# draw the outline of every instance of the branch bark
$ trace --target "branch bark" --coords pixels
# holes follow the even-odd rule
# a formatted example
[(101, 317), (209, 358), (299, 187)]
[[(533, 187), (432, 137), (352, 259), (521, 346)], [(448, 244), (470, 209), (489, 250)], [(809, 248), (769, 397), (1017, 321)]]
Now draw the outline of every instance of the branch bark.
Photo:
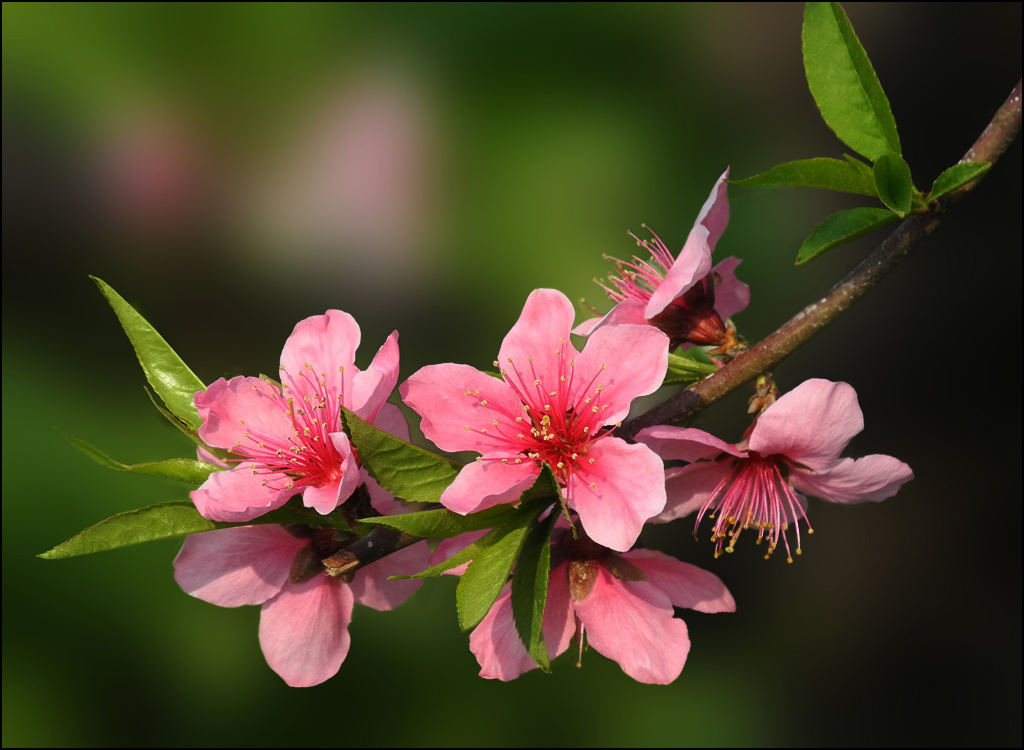
[[(761, 374), (772, 370), (792, 354), (804, 343), (859, 299), (899, 264), (909, 251), (938, 227), (941, 213), (974, 189), (982, 178), (978, 178), (938, 201), (930, 212), (909, 217), (879, 246), (823, 298), (810, 304), (773, 333), (707, 378), (645, 413), (625, 423), (616, 432), (617, 436), (631, 440), (641, 429), (658, 424), (679, 424), (695, 415), (715, 401)], [(980, 136), (960, 161), (996, 162), (1020, 132), (1022, 116), (1022, 85), (1020, 81)]]

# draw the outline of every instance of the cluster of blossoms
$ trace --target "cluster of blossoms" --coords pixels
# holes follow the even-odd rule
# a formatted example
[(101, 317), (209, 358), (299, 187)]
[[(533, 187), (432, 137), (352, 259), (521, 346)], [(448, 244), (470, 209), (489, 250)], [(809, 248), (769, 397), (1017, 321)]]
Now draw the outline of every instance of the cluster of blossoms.
[[(749, 304), (749, 288), (735, 278), (736, 257), (712, 266), (711, 255), (728, 222), (727, 172), (717, 181), (678, 257), (674, 258), (660, 238), (639, 242), (653, 257), (621, 261), (605, 289), (616, 306), (608, 314), (574, 326), (574, 307), (560, 291), (536, 289), (499, 348), (495, 374), (453, 363), (425, 366), (398, 387), (403, 401), (420, 416), (423, 434), (441, 450), (478, 452), (439, 497), (441, 505), (461, 516), (520, 501), (548, 465), (559, 489), (547, 512), (563, 515), (550, 539), (551, 563), (542, 630), (551, 659), (585, 639), (639, 682), (669, 683), (680, 674), (690, 647), (685, 623), (674, 615), (675, 606), (707, 613), (734, 611), (734, 599), (716, 575), (656, 551), (635, 548), (643, 526), (696, 514), (696, 525), (712, 517), (715, 553), (732, 550), (742, 531), (753, 527), (771, 555), (781, 541), (792, 561), (788, 529), (795, 527), (795, 553), (801, 553), (799, 521), (807, 522), (805, 493), (835, 502), (879, 501), (893, 495), (912, 475), (906, 464), (888, 456), (839, 458), (848, 441), (864, 427), (855, 391), (847, 384), (811, 379), (784, 396), (765, 398), (741, 443), (731, 445), (700, 430), (667, 426), (645, 428), (632, 443), (614, 434), (636, 398), (654, 393), (665, 381), (670, 350), (695, 345), (713, 346), (712, 355), (727, 360), (744, 346), (729, 318)], [(262, 378), (221, 379), (194, 397), (203, 423), (198, 436), (223, 458), (201, 448), (199, 457), (219, 467), (191, 498), (209, 520), (251, 522), (301, 494), (303, 506), (321, 515), (342, 512), (356, 530), (361, 517), (402, 513), (405, 508), (366, 472), (341, 423), (342, 405), (382, 431), (408, 441), (408, 428), (397, 406), (386, 403), (398, 380), (397, 332), (390, 336), (365, 372), (353, 365), (360, 329), (347, 313), (333, 311), (302, 321), (288, 339), (281, 358), (281, 384)], [(262, 604), (260, 639), (268, 663), (289, 685), (315, 685), (336, 673), (349, 648), (347, 628), (354, 602), (388, 610), (412, 595), (421, 581), (388, 577), (412, 575), (470, 545), (485, 531), (442, 542), (432, 557), (423, 541), (338, 577), (325, 563), (359, 536), (315, 524), (251, 525), (200, 534), (187, 540), (175, 563), (177, 580), (187, 592), (221, 606)], [(514, 624), (509, 583), (469, 638), (483, 677), (509, 680), (536, 666)], [(582, 351), (569, 338), (574, 333), (587, 339)]]

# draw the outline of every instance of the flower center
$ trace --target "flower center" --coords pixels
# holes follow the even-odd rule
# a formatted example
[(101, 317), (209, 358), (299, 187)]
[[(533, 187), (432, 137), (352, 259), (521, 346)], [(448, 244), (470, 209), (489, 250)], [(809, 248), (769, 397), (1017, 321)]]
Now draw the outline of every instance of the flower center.
[(808, 534), (812, 532), (803, 506), (784, 476), (785, 466), (778, 456), (762, 456), (752, 452), (749, 457), (735, 459), (727, 476), (716, 486), (700, 509), (695, 527), (695, 532), (706, 512), (715, 522), (711, 536), (716, 545), (715, 558), (724, 550), (730, 553), (743, 530), (755, 527), (758, 531), (757, 545), (764, 539), (768, 540), (767, 560), (775, 550), (781, 537), (786, 550), (788, 563), (793, 561), (787, 536), (790, 522), (794, 523), (796, 534), (795, 554), (801, 555), (799, 519), (803, 519), (808, 526)]

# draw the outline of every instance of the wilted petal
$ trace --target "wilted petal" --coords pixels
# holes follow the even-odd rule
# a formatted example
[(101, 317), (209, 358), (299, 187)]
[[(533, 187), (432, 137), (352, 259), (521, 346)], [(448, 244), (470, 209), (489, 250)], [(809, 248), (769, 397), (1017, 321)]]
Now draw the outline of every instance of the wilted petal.
[(306, 687), (319, 684), (336, 674), (349, 649), (350, 641), (348, 630), (353, 604), (353, 595), (348, 586), (324, 574), (316, 576), (300, 584), (287, 584), (278, 596), (263, 605), (259, 631), (260, 641), (264, 655), (270, 667), (291, 687)]
[(749, 438), (749, 450), (765, 455), (782, 454), (795, 462), (817, 470), (829, 468), (849, 442), (865, 426), (855, 390), (849, 384), (821, 379), (810, 379), (781, 397), (758, 418)]
[(894, 496), (901, 485), (913, 479), (913, 473), (908, 465), (889, 455), (874, 454), (857, 459), (844, 458), (837, 461), (829, 470), (817, 473), (792, 466), (789, 480), (800, 490), (810, 495), (834, 502), (843, 503), (877, 502)]
[(422, 416), (421, 428), (425, 436), (443, 451), (473, 450), (483, 453), (505, 446), (509, 442), (496, 433), (484, 434), (481, 430), (492, 428), (494, 419), (506, 421), (522, 414), (522, 404), (510, 387), (502, 381), (467, 365), (439, 364), (422, 368), (401, 385), (399, 391), (405, 403)]
[(210, 520), (228, 522), (240, 522), (249, 521), (284, 505), (290, 497), (299, 491), (294, 488), (280, 487), (288, 478), (276, 473), (267, 473), (257, 470), (253, 464), (242, 464), (231, 470), (212, 473), (200, 488), (189, 494), (200, 514)]
[(524, 491), (530, 488), (536, 480), (539, 470), (533, 462), (503, 464), (499, 461), (491, 460), (483, 460), (467, 464), (440, 497), (440, 502), (447, 508), (462, 515), (483, 510), (503, 503), (516, 502)]
[(668, 596), (649, 581), (626, 582), (615, 579), (605, 568), (599, 568), (599, 581), (587, 598), (575, 604), (575, 612), (585, 627), (589, 643), (595, 650), (617, 662), (628, 675), (637, 681), (656, 684), (668, 684), (678, 677), (684, 666), (690, 646), (685, 622), (673, 616), (673, 608)]
[(636, 565), (647, 575), (647, 581), (665, 593), (675, 607), (687, 608), (706, 613), (731, 612), (735, 611), (735, 601), (723, 582), (713, 573), (653, 550), (635, 550), (622, 556)]
[(687, 516), (699, 510), (728, 475), (734, 463), (730, 460), (724, 461), (703, 461), (682, 467), (675, 467), (665, 470), (667, 502), (664, 511), (650, 521), (654, 523), (664, 523)]
[(260, 525), (216, 530), (188, 536), (174, 562), (174, 577), (184, 591), (205, 601), (221, 606), (230, 607), (252, 604), (261, 604), (278, 593), (288, 580), (289, 570), (296, 553), (306, 542), (291, 536), (279, 525)]
[(427, 569), (429, 565), (430, 550), (425, 541), (416, 543), (384, 557), (377, 561), (358, 570), (350, 587), (356, 602), (383, 611), (392, 609), (401, 604), (420, 588), (423, 579), (404, 579), (388, 580), (390, 576), (413, 575)]
[(280, 395), (275, 387), (258, 378), (237, 377), (227, 381), (219, 379), (206, 389), (195, 394), (194, 401), (203, 423), (199, 430), (199, 437), (209, 445), (226, 449), (245, 449), (267, 438), (273, 439), (284, 438), (292, 434), (294, 428), (282, 405)]
[(718, 275), (720, 280), (715, 289), (715, 309), (723, 321), (743, 311), (749, 306), (751, 294), (749, 286), (738, 280), (735, 274), (736, 267), (742, 262), (739, 258), (732, 256), (713, 266), (712, 272)]
[(677, 427), (665, 425), (658, 425), (641, 430), (636, 437), (636, 441), (646, 445), (662, 458), (666, 460), (681, 460), (689, 462), (715, 458), (723, 453), (739, 457), (746, 456), (745, 452), (737, 449), (733, 444), (727, 443), (699, 429)]
[(377, 353), (367, 370), (356, 373), (353, 379), (353, 390), (350, 409), (367, 422), (374, 423), (379, 411), (396, 386), (399, 373), (399, 360), (398, 331), (391, 334)]
[[(667, 370), (668, 337), (654, 326), (620, 325), (600, 328), (589, 339), (584, 350), (575, 360), (573, 389), (570, 395), (570, 403), (580, 404), (586, 396), (592, 396), (594, 404), (608, 408), (599, 415), (601, 424), (613, 424), (627, 417), (632, 399), (655, 392), (662, 384)], [(597, 386), (604, 386), (599, 395), (593, 391)]]
[(637, 539), (644, 522), (662, 511), (666, 501), (664, 472), (662, 460), (644, 445), (628, 444), (618, 438), (608, 437), (591, 446), (586, 472), (578, 471), (570, 477), (570, 499), (588, 535), (599, 544), (618, 551), (627, 551)]

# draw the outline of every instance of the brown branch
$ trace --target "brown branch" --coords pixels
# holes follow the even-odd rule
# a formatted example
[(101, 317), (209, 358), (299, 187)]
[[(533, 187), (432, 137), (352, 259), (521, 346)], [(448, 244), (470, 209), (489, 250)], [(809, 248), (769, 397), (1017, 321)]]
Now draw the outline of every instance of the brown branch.
[[(659, 424), (679, 424), (693, 416), (718, 399), (761, 374), (773, 370), (799, 347), (860, 298), (894, 268), (912, 248), (936, 229), (940, 222), (939, 214), (976, 187), (981, 177), (945, 197), (933, 206), (931, 212), (909, 217), (876, 249), (822, 299), (810, 304), (773, 333), (704, 380), (645, 413), (625, 423), (615, 434), (630, 440), (643, 428)], [(978, 139), (960, 161), (995, 162), (1006, 150), (1020, 132), (1022, 115), (1021, 98), (1022, 86), (1020, 81)]]
[(322, 561), (329, 575), (336, 577), (352, 573), (358, 568), (369, 564), (421, 540), (421, 538), (383, 526), (378, 526), (363, 537)]

